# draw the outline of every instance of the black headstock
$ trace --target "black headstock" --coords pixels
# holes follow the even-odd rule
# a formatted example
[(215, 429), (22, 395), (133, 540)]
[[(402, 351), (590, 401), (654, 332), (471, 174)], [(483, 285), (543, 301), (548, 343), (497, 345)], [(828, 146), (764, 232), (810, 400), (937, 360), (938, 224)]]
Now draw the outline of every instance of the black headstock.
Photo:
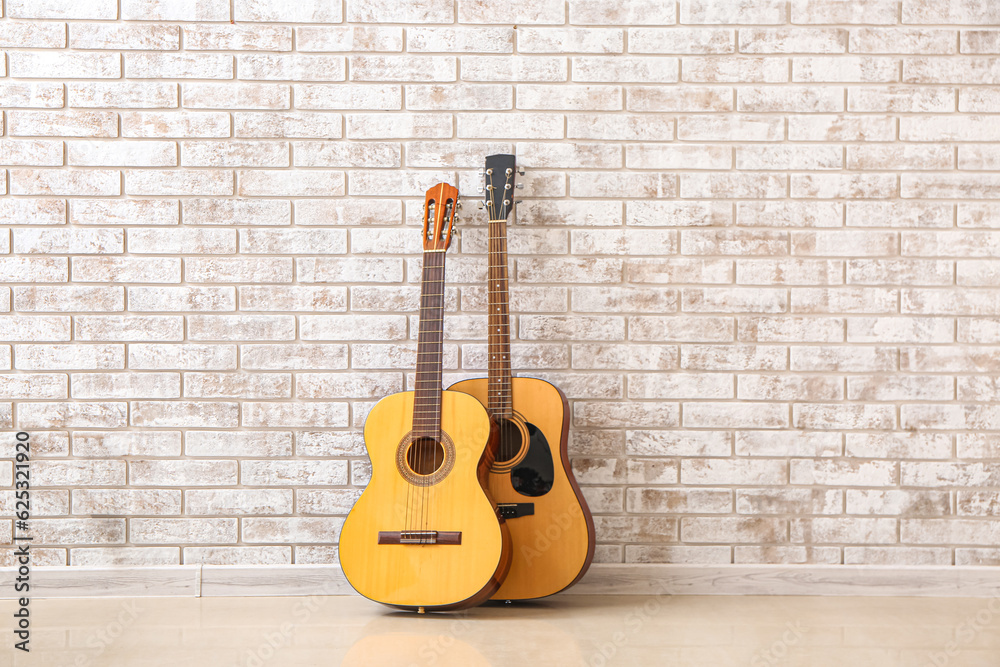
[(490, 220), (506, 220), (514, 203), (515, 176), (517, 172), (515, 156), (508, 154), (498, 154), (485, 157), (485, 191), (488, 216)]

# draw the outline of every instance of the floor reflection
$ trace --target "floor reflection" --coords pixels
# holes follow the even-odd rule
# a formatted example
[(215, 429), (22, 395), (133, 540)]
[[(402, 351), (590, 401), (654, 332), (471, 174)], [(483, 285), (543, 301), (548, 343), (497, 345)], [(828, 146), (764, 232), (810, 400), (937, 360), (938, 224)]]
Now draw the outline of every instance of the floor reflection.
[[(562, 596), (535, 603), (509, 606), (489, 605), (458, 613), (419, 616), (394, 611), (357, 597), (265, 598), (188, 598), (32, 600), (31, 654), (16, 651), (8, 641), (0, 652), (0, 667), (143, 667), (184, 665), (222, 667), (336, 667), (340, 665), (374, 667), (526, 666), (789, 667), (996, 667), (1000, 664), (1000, 599), (881, 598)], [(13, 601), (0, 602), (0, 617), (12, 619)]]

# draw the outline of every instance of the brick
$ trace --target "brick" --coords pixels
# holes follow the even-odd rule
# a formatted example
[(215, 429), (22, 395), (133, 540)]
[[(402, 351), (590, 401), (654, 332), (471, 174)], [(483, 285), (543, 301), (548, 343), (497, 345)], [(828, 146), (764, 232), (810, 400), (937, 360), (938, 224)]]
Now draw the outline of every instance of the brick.
[(292, 47), (292, 28), (284, 26), (193, 24), (184, 26), (185, 50), (269, 51), (290, 51)]
[(123, 232), (119, 229), (48, 229), (16, 228), (14, 232), (13, 249), (14, 253), (31, 253), (58, 254), (62, 253), (85, 254), (120, 253), (123, 249)]
[(95, 166), (154, 167), (178, 166), (176, 142), (165, 141), (127, 142), (69, 141), (66, 148), (68, 165), (81, 166)]
[(0, 162), (9, 166), (63, 166), (63, 145), (62, 141), (40, 140), (0, 140)]
[[(914, 54), (918, 55), (937, 54), (955, 54), (957, 42), (954, 30), (915, 29), (860, 28), (851, 31), (849, 50), (854, 53), (891, 54)], [(895, 17), (888, 23), (895, 23)]]
[(517, 31), (518, 52), (523, 53), (564, 53), (568, 52), (589, 53), (622, 53), (624, 49), (624, 29), (590, 28), (551, 28), (519, 27)]
[(635, 316), (629, 318), (629, 336), (630, 340), (647, 341), (731, 341), (733, 337), (733, 326), (731, 318), (715, 317), (688, 317), (681, 319), (674, 317)]
[(300, 229), (286, 230), (249, 229), (240, 231), (240, 245), (242, 252), (257, 254), (270, 254), (274, 253), (291, 254), (343, 254), (346, 250), (346, 234), (345, 230), (325, 229)]
[(821, 517), (823, 518), (795, 519), (790, 520), (790, 538), (793, 543), (809, 542), (814, 543), (893, 544), (897, 542), (897, 519), (862, 519), (854, 517), (846, 518)]
[(452, 118), (436, 114), (408, 114), (347, 114), (347, 137), (353, 139), (414, 138), (447, 138), (452, 136)]
[(460, 61), (461, 79), (465, 81), (521, 81), (525, 82), (536, 81), (559, 82), (567, 80), (568, 72), (567, 58), (558, 56), (470, 56), (463, 56)]
[[(807, 174), (807, 175), (791, 175), (791, 196), (798, 198), (854, 198), (869, 199), (890, 198), (898, 195), (898, 191), (895, 174)], [(815, 232), (815, 234), (823, 234), (828, 232)]]
[(240, 79), (259, 80), (321, 81), (342, 81), (346, 78), (344, 56), (287, 54), (248, 54), (237, 56), (237, 71)]
[(36, 544), (125, 544), (125, 526), (126, 520), (122, 518), (105, 519), (97, 518), (81, 518), (77, 519), (63, 518), (54, 519), (35, 519), (32, 524), (32, 534)]
[(741, 27), (739, 31), (739, 49), (741, 53), (762, 54), (783, 54), (806, 53), (836, 54), (845, 53), (848, 39), (848, 30), (836, 28), (807, 28), (796, 26), (791, 28), (771, 28)]
[(184, 380), (184, 396), (195, 398), (291, 398), (291, 375), (234, 373), (186, 373)]
[(184, 199), (183, 205), (185, 223), (196, 225), (245, 225), (278, 226), (290, 225), (291, 219), (291, 202), (277, 200), (233, 199)]
[(212, 519), (180, 518), (174, 519), (152, 518), (131, 518), (130, 523), (129, 539), (136, 544), (178, 543), (187, 544), (222, 543), (236, 543), (238, 536), (238, 521), (234, 518)]
[(122, 76), (121, 56), (116, 53), (87, 53), (34, 51), (32, 52), (12, 52), (9, 56), (9, 72), (12, 77), (26, 78), (59, 79), (90, 78), (118, 79)]
[(788, 530), (786, 521), (782, 519), (738, 517), (698, 517), (681, 519), (681, 539), (686, 542), (707, 542), (711, 543), (724, 542), (769, 542), (784, 541)]
[(128, 368), (139, 370), (156, 370), (160, 369), (181, 370), (234, 370), (237, 366), (237, 350), (235, 345), (139, 343), (129, 344)]
[(76, 316), (75, 338), (84, 341), (102, 341), (181, 340), (183, 336), (183, 318), (179, 316)]
[(180, 46), (180, 30), (179, 26), (148, 25), (99, 24), (73, 23), (70, 28), (69, 47), (75, 49), (138, 50), (178, 50)]
[[(353, 109), (398, 110), (402, 108), (400, 86), (391, 84), (362, 86), (341, 84), (299, 84), (292, 87), (297, 107), (301, 109)], [(300, 123), (309, 120), (315, 125), (328, 116), (324, 114), (275, 115), (273, 114), (256, 116), (248, 114), (237, 114), (236, 119), (239, 127), (241, 117), (250, 120), (259, 119), (270, 120), (272, 125), (286, 116)], [(339, 133), (335, 135), (324, 132), (318, 136), (339, 137)], [(336, 119), (339, 128), (339, 116), (329, 116), (328, 120)], [(303, 136), (317, 136), (313, 133)]]
[(789, 118), (788, 138), (793, 141), (894, 141), (896, 133), (896, 121), (893, 117), (833, 115), (800, 115)]
[(629, 86), (626, 90), (626, 108), (630, 111), (674, 112), (729, 111), (733, 110), (733, 94), (730, 88), (715, 86), (710, 87), (686, 85), (682, 87), (661, 87)]
[(848, 111), (857, 112), (947, 112), (955, 109), (956, 90), (952, 88), (937, 87), (888, 86), (876, 87), (848, 87)]
[(225, 515), (229, 514), (242, 515), (270, 515), (291, 514), (293, 505), (293, 492), (289, 489), (202, 489), (185, 491), (185, 506), (187, 513), (194, 515)]
[(910, 141), (995, 141), (999, 135), (989, 122), (991, 117), (978, 116), (964, 116), (959, 119), (948, 116), (926, 116), (902, 119), (900, 126), (900, 139)]
[(230, 17), (230, 3), (226, 0), (122, 0), (121, 19), (128, 21), (228, 21)]
[(327, 23), (338, 23), (343, 20), (342, 3), (335, 0), (302, 0), (293, 4), (276, 0), (234, 0), (234, 17), (236, 21), (257, 22)]
[(180, 374), (162, 373), (158, 374), (110, 373), (71, 374), (72, 393), (74, 398), (98, 399), (105, 398), (180, 398)]
[(513, 138), (528, 139), (555, 139), (562, 138), (564, 134), (562, 117), (550, 114), (532, 113), (504, 114), (469, 113), (457, 115), (457, 138), (468, 139)]
[(405, 317), (401, 315), (304, 315), (300, 317), (300, 335), (303, 340), (405, 340), (406, 326)]
[(302, 26), (295, 29), (296, 48), (301, 52), (344, 52), (367, 51), (403, 51), (403, 30), (398, 27), (376, 27), (356, 26)]
[(736, 268), (736, 282), (740, 284), (775, 285), (785, 284), (812, 285), (842, 284), (843, 263), (835, 260), (802, 260), (790, 259), (774, 260), (762, 259), (760, 260), (738, 260)]
[(826, 457), (839, 456), (844, 451), (841, 444), (842, 436), (838, 433), (792, 431), (782, 432), (767, 430), (741, 430), (736, 433), (735, 453), (740, 456), (785, 457), (791, 456)]
[(129, 252), (137, 254), (158, 254), (162, 253), (185, 254), (230, 254), (236, 252), (236, 235), (231, 232), (235, 230), (220, 229), (177, 228), (173, 229), (140, 228), (128, 229)]
[(124, 56), (125, 60), (125, 74), (127, 78), (147, 79), (170, 78), (232, 79), (234, 75), (233, 55), (224, 54), (207, 54), (129, 53)]
[(956, 199), (974, 198), (993, 199), (1000, 198), (1000, 180), (993, 174), (944, 174), (910, 175), (906, 174), (901, 177), (901, 196), (905, 198), (919, 198), (928, 197), (933, 198)]
[(185, 453), (189, 456), (290, 456), (292, 449), (291, 434), (286, 432), (247, 432), (189, 431), (186, 435)]
[(126, 402), (52, 402), (40, 403), (20, 402), (17, 409), (18, 423), (21, 428), (39, 428), (43, 429), (60, 428), (124, 428), (126, 424)]
[(14, 256), (16, 257), (0, 257), (0, 280), (7, 282), (66, 282), (68, 278), (68, 258), (24, 257)]
[(112, 112), (71, 111), (65, 112), (19, 111), (8, 111), (8, 133), (12, 136), (54, 136), (77, 137), (118, 137), (117, 115)]
[(847, 260), (847, 284), (878, 285), (888, 283), (893, 284), (922, 285), (948, 285), (952, 283), (953, 268), (951, 262), (945, 261), (900, 259), (901, 260)]
[(0, 46), (4, 47), (27, 48), (62, 48), (66, 46), (66, 31), (63, 25), (56, 23), (51, 23), (24, 21), (9, 21), (0, 26)]
[(842, 348), (813, 346), (796, 346), (791, 348), (790, 369), (796, 371), (829, 371), (850, 372), (895, 371), (897, 352), (895, 348), (889, 347)]
[(186, 108), (215, 108), (228, 109), (232, 108), (251, 109), (288, 109), (290, 105), (290, 86), (277, 84), (233, 83), (186, 83), (182, 85), (183, 95), (183, 103)]
[(908, 543), (921, 544), (934, 544), (949, 545), (962, 544), (990, 546), (996, 543), (997, 531), (996, 524), (992, 522), (968, 519), (901, 519), (900, 524), (901, 541)]
[(27, 374), (0, 375), (0, 390), (8, 399), (68, 399), (66, 376), (59, 374), (52, 374), (36, 373)]
[(994, 84), (1000, 81), (1000, 61), (994, 58), (984, 57), (913, 57), (904, 59), (902, 81), (906, 83), (942, 83), (965, 84)]
[(233, 173), (229, 170), (183, 170), (157, 171), (133, 170), (125, 171), (125, 193), (131, 195), (152, 195), (156, 196), (171, 195), (234, 195)]
[(737, 90), (737, 110), (752, 112), (833, 112), (842, 111), (844, 107), (844, 93), (842, 88), (832, 87), (823, 87), (784, 86), (780, 87), (742, 87)]
[(709, 116), (681, 116), (678, 120), (678, 138), (687, 141), (713, 141), (726, 140), (732, 136), (739, 136), (748, 141), (779, 141), (783, 132), (783, 124), (780, 119), (746, 115), (726, 116)]
[(733, 562), (739, 564), (771, 564), (775, 563), (798, 564), (824, 564), (837, 565), (841, 563), (841, 549), (837, 547), (822, 547), (768, 546), (762, 547), (736, 545), (733, 550)]
[[(698, 431), (694, 432), (674, 431), (640, 431), (627, 431), (626, 444), (626, 452), (631, 455), (648, 456), (728, 456), (731, 448), (729, 435), (721, 431)], [(648, 377), (658, 380), (662, 375), (651, 375)]]
[(898, 459), (946, 459), (951, 457), (952, 449), (951, 436), (939, 434), (903, 433), (887, 433), (883, 434), (846, 434), (846, 454), (852, 457)]
[(844, 320), (839, 318), (765, 317), (740, 317), (738, 327), (738, 337), (741, 341), (764, 342), (812, 342), (816, 341), (837, 342), (844, 340)]
[(117, 195), (121, 194), (121, 176), (119, 171), (113, 170), (63, 171), (50, 170), (10, 169), (11, 194), (20, 195), (59, 195), (98, 196)]
[[(27, 83), (21, 82), (0, 82), (0, 101), (6, 107), (26, 107), (57, 108), (62, 107), (64, 102), (63, 85), (61, 84), (38, 82)], [(72, 82), (68, 86), (73, 87)]]
[[(248, 426), (274, 426), (297, 427), (344, 427), (348, 425), (348, 403), (323, 401), (304, 403), (272, 402), (263, 403), (253, 402), (243, 402), (243, 425)], [(342, 465), (344, 462), (329, 462)]]
[(181, 162), (187, 167), (290, 167), (289, 143), (285, 142), (261, 142), (229, 140), (225, 141), (181, 141)]
[[(350, 81), (456, 81), (457, 59), (453, 56), (431, 56), (367, 55), (361, 56), (355, 55), (349, 57)], [(463, 70), (467, 61), (463, 60)]]
[(189, 315), (188, 320), (188, 335), (191, 340), (292, 340), (295, 336), (295, 324), (294, 317), (281, 315)]
[(684, 403), (683, 427), (704, 428), (782, 428), (789, 426), (788, 407), (780, 404), (762, 404), (729, 402), (705, 403)]
[(954, 323), (952, 319), (936, 318), (903, 318), (899, 317), (867, 318), (852, 318), (848, 321), (847, 338), (848, 342), (858, 342), (873, 343), (877, 342), (946, 343), (954, 341)]
[(122, 117), (122, 137), (163, 137), (206, 138), (231, 137), (230, 120), (229, 114), (224, 112), (187, 112), (183, 114), (156, 112), (123, 112)]
[(1000, 21), (1000, 14), (997, 9), (976, 0), (956, 0), (942, 4), (927, 0), (904, 0), (902, 8), (902, 23), (929, 24), (945, 23), (990, 24)]
[(843, 505), (842, 492), (835, 490), (813, 489), (742, 489), (736, 491), (736, 506), (738, 514), (757, 515), (782, 514), (818, 514), (822, 515), (841, 514)]
[(26, 312), (109, 311), (124, 310), (124, 295), (121, 287), (62, 286), (14, 287), (14, 306), (17, 311)]
[(519, 85), (517, 89), (518, 99), (518, 108), (524, 109), (611, 110), (620, 110), (622, 106), (622, 89), (617, 86), (574, 86), (560, 87), (554, 90), (550, 86), (527, 85)]
[(291, 258), (211, 258), (189, 258), (185, 260), (185, 275), (187, 282), (200, 283), (238, 282), (292, 282), (293, 263)]
[[(212, 427), (233, 428), (238, 426), (239, 404), (222, 402), (166, 401), (133, 401), (130, 405), (131, 425), (142, 427)], [(223, 474), (221, 471), (212, 476), (212, 480), (203, 483), (219, 484)], [(162, 471), (154, 482), (158, 485), (164, 484)], [(137, 484), (137, 480), (140, 476), (133, 470), (131, 477), (132, 483)], [(163, 463), (173, 463), (190, 464), (190, 461), (171, 461)], [(189, 481), (178, 483), (182, 485), (192, 485)], [(228, 474), (228, 464), (224, 469)], [(227, 464), (236, 462), (222, 462)]]
[(991, 335), (995, 333), (997, 324), (997, 320), (993, 319), (964, 319), (959, 321), (957, 341), (967, 343), (989, 343)]
[(72, 262), (72, 273), (74, 281), (93, 282), (126, 283), (131, 282), (176, 283), (181, 282), (181, 264), (179, 258), (104, 257), (73, 257)]
[(772, 57), (749, 58), (744, 56), (721, 56), (719, 57), (683, 57), (681, 79), (684, 81), (714, 83), (757, 83), (764, 82), (771, 83), (788, 81), (788, 59)]
[(145, 489), (73, 489), (73, 514), (102, 515), (179, 515), (181, 511), (181, 492), (177, 490)]
[(176, 311), (180, 312), (197, 311), (228, 311), (235, 310), (235, 289), (231, 287), (189, 287), (129, 286), (128, 291), (129, 310), (139, 312)]
[(819, 170), (840, 169), (843, 165), (843, 152), (840, 146), (788, 146), (757, 145), (736, 147), (736, 164), (738, 169), (747, 170), (778, 170), (782, 169), (809, 170)]
[[(954, 167), (954, 149), (949, 146), (934, 145), (930, 146), (916, 145), (861, 145), (848, 147), (847, 158), (847, 168), (855, 170), (920, 170), (949, 169)], [(965, 154), (960, 154), (959, 168), (975, 168), (961, 162)]]
[(344, 519), (337, 517), (308, 517), (266, 518), (244, 518), (242, 539), (244, 543), (277, 542), (297, 544), (302, 543), (310, 544), (327, 542), (338, 538)]
[[(477, 27), (473, 28), (455, 27), (457, 28), (445, 27), (426, 28), (414, 27), (407, 30), (407, 50), (411, 52), (435, 52), (452, 54), (465, 52), (482, 53), (513, 53), (514, 30), (510, 28)], [(399, 8), (393, 7), (393, 13), (397, 13)]]
[[(337, 196), (345, 194), (345, 178), (343, 172), (313, 171), (299, 169), (294, 171), (239, 171), (237, 175), (239, 184), (238, 195), (245, 196)], [(264, 232), (264, 230), (243, 230), (249, 232)]]
[[(874, 56), (801, 56), (792, 59), (792, 82), (828, 82), (883, 82), (890, 83), (899, 81), (900, 74), (899, 61), (893, 58)], [(908, 82), (912, 82), (911, 78), (904, 78)]]
[[(291, 563), (291, 546), (266, 546), (254, 547), (250, 546), (236, 547), (220, 547), (184, 547), (184, 564), (225, 565), (274, 565)], [(302, 563), (306, 562), (300, 556), (296, 562)]]
[(583, 82), (628, 82), (651, 83), (669, 83), (678, 81), (676, 61), (672, 59), (622, 56), (607, 57), (599, 56), (577, 56), (572, 59), (573, 80)]
[(755, 24), (785, 23), (785, 3), (773, 0), (681, 0), (680, 23), (708, 24), (713, 23), (736, 24), (744, 23)]
[(976, 54), (995, 54), (1000, 53), (1000, 44), (998, 41), (1000, 34), (997, 30), (960, 30), (961, 53)]
[(109, 107), (124, 108), (176, 108), (178, 104), (177, 84), (171, 83), (144, 82), (70, 82), (66, 84), (69, 105), (73, 107), (105, 108)]
[(890, 0), (792, 0), (790, 22), (797, 24), (875, 24), (889, 25), (897, 23), (897, 2)]

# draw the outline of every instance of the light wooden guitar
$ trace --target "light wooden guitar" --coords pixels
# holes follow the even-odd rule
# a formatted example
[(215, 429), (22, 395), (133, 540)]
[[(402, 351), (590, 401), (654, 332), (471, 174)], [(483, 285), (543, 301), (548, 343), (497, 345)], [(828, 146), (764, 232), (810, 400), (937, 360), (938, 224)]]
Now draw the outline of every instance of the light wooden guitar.
[(516, 167), (514, 155), (495, 155), (485, 158), (486, 207), (489, 214), (488, 333), (488, 379), (463, 380), (448, 389), (474, 395), (488, 410), (499, 436), (489, 478), (489, 492), (508, 521), (514, 547), (513, 561), (506, 579), (493, 599), (511, 600), (537, 598), (557, 593), (578, 581), (590, 566), (594, 550), (594, 524), (586, 503), (572, 473), (567, 452), (569, 416), (567, 400), (559, 388), (541, 379), (511, 376), (506, 224), (512, 207)]
[(510, 535), (485, 490), (488, 462), (483, 456), (491, 434), (491, 421), (480, 403), (466, 394), (442, 390), (442, 357), (445, 259), (458, 200), (458, 189), (443, 183), (428, 189), (425, 202), (422, 287), (415, 390), (393, 394), (380, 400), (371, 411), (364, 427), (364, 439), (372, 464), (372, 479), (347, 517), (340, 537), (340, 562), (347, 580), (361, 595), (388, 605), (417, 611), (457, 609), (484, 602), (497, 590), (510, 565)]

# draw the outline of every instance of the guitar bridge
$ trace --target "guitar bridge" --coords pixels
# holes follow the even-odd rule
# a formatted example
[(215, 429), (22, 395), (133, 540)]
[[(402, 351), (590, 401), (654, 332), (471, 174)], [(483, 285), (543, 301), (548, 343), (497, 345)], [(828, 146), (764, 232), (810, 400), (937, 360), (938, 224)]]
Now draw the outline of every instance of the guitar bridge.
[(418, 530), (416, 531), (378, 531), (378, 544), (428, 544), (461, 545), (461, 531), (440, 531)]
[(534, 515), (534, 503), (499, 503), (497, 506), (498, 514), (504, 518), (515, 518)]

